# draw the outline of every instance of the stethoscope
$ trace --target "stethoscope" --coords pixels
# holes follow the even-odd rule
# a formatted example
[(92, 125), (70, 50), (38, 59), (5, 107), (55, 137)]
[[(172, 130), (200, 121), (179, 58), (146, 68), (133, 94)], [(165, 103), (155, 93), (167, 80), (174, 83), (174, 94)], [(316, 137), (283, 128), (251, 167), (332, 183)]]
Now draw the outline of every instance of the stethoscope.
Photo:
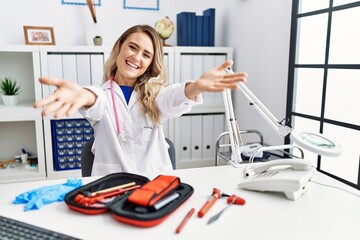
[(121, 132), (120, 124), (118, 116), (116, 104), (115, 99), (115, 93), (113, 87), (113, 85), (114, 77), (111, 77), (110, 82), (110, 86), (112, 102), (114, 111), (116, 125), (117, 135), (118, 140), (120, 144), (121, 145), (125, 143), (125, 140), (123, 134)]

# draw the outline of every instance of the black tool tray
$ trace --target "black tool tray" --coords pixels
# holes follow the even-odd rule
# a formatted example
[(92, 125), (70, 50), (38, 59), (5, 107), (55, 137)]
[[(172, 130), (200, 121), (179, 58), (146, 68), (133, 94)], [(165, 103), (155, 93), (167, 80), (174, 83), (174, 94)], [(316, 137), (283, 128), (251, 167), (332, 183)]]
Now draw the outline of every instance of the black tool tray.
[(176, 191), (180, 196), (156, 211), (153, 207), (141, 207), (141, 211), (137, 210), (139, 206), (126, 200), (132, 191), (126, 193), (117, 197), (112, 201), (102, 207), (87, 206), (76, 203), (74, 199), (78, 194), (83, 194), (86, 192), (94, 192), (130, 182), (135, 182), (136, 184), (141, 186), (150, 181), (149, 179), (143, 176), (134, 174), (121, 172), (107, 175), (103, 177), (70, 192), (65, 197), (65, 202), (70, 209), (86, 214), (101, 214), (110, 211), (115, 219), (121, 222), (141, 227), (151, 227), (159, 224), (163, 221), (184, 202), (192, 195), (194, 190), (192, 186), (180, 182), (179, 186), (164, 196), (164, 198)]

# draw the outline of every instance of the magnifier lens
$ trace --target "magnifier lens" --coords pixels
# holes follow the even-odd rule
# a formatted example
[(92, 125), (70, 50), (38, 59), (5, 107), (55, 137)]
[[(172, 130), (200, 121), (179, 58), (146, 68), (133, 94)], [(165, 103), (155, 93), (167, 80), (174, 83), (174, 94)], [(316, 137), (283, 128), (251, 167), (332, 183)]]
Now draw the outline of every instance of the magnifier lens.
[(318, 135), (315, 135), (311, 133), (308, 133), (304, 132), (306, 133), (301, 133), (300, 135), (302, 139), (310, 143), (319, 147), (326, 148), (330, 149), (335, 148), (335, 144), (329, 140)]

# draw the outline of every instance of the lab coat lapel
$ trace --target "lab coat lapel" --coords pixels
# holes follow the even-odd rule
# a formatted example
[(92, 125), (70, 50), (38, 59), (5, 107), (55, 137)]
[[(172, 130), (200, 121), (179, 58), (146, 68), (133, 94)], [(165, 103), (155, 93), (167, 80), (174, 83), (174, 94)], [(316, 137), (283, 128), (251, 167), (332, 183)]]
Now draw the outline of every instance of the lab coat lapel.
[(128, 109), (130, 109), (134, 106), (137, 101), (138, 95), (138, 93), (134, 90), (131, 95), (128, 106)]
[[(121, 89), (118, 84), (114, 81), (113, 84), (114, 92), (116, 96), (115, 98), (121, 101), (123, 106), (127, 106), (127, 108), (125, 109), (129, 110), (134, 106), (137, 100), (138, 95), (136, 91), (134, 90), (131, 95), (129, 102), (129, 104), (127, 104), (125, 97)], [(110, 92), (110, 80), (109, 80), (103, 84), (102, 87), (104, 89), (108, 89)]]

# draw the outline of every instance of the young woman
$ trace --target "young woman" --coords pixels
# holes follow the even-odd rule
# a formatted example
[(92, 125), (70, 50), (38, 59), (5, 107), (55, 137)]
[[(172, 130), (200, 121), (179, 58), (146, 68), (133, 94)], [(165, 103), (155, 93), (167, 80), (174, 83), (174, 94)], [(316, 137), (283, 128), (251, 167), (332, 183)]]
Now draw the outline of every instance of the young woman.
[(44, 116), (54, 112), (55, 119), (65, 115), (69, 116), (78, 110), (89, 121), (94, 129), (94, 143), (92, 149), (95, 155), (92, 175), (105, 175), (110, 173), (122, 171), (136, 173), (154, 171), (170, 170), (172, 167), (168, 153), (168, 146), (166, 142), (161, 123), (170, 118), (178, 117), (190, 111), (192, 106), (202, 103), (201, 93), (205, 91), (218, 92), (223, 91), (227, 88), (236, 89), (237, 82), (246, 80), (246, 74), (241, 72), (229, 75), (223, 71), (232, 65), (232, 61), (228, 61), (216, 68), (203, 73), (199, 79), (182, 83), (166, 86), (166, 75), (163, 60), (163, 53), (162, 42), (158, 35), (152, 27), (145, 25), (137, 25), (124, 32), (116, 42), (109, 58), (105, 64), (104, 73), (104, 82), (101, 87), (95, 86), (81, 87), (73, 81), (41, 77), (40, 82), (47, 85), (53, 85), (58, 88), (52, 95), (35, 103), (34, 108), (44, 107), (42, 112)]

